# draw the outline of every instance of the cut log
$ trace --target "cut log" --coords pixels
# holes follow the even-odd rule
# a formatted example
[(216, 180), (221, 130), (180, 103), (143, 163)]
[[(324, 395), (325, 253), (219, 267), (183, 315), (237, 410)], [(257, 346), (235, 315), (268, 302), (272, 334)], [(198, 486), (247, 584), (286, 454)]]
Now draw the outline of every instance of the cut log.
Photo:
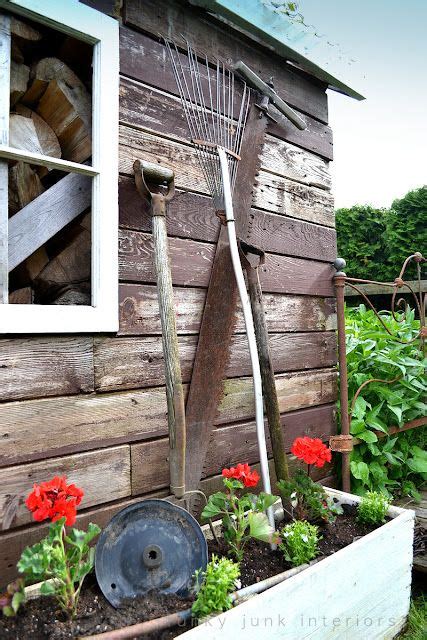
[(32, 304), (33, 302), (34, 295), (33, 291), (31, 287), (25, 287), (12, 292), (9, 295), (9, 304)]
[[(89, 288), (89, 282), (91, 274), (91, 234), (83, 228), (70, 244), (50, 262), (42, 271), (34, 283), (38, 294), (44, 302), (55, 300), (60, 295), (71, 288), (87, 292)], [(73, 284), (77, 286), (69, 287)], [(85, 300), (84, 304), (88, 304)]]
[(13, 16), (11, 19), (11, 25), (10, 27), (11, 33), (14, 39), (21, 43), (24, 41), (37, 42), (41, 40), (42, 36), (40, 32), (25, 22)]
[[(16, 113), (11, 115), (10, 120), (10, 145), (23, 149), (32, 151), (36, 151), (36, 144), (41, 154), (59, 158), (61, 157), (61, 148), (57, 136), (51, 127), (34, 111), (23, 105), (19, 104), (15, 107)], [(12, 139), (19, 138), (19, 133), (17, 130), (22, 124), (22, 117), (26, 118), (33, 124), (36, 136), (36, 140), (34, 140), (34, 150), (28, 146), (25, 146), (25, 141), (21, 141), (22, 147), (12, 143)]]
[(37, 111), (56, 133), (61, 146), (63, 159), (81, 163), (87, 160), (91, 154), (91, 139), (90, 112), (86, 111), (89, 103), (88, 94), (83, 101), (81, 94), (68, 86), (65, 82), (52, 80), (39, 103)]
[(91, 156), (91, 97), (85, 86), (72, 70), (60, 60), (56, 58), (43, 58), (31, 70), (32, 85), (21, 99), (23, 103), (30, 106), (37, 106), (37, 112), (53, 129), (59, 140), (62, 150), (62, 155), (65, 159), (77, 162), (83, 162)]
[(10, 104), (12, 108), (24, 94), (26, 92), (29, 79), (30, 70), (29, 67), (24, 64), (16, 62), (12, 59), (11, 63), (10, 74)]
[(44, 192), (45, 190), (37, 173), (33, 170), (29, 164), (22, 162), (18, 162), (9, 169), (9, 216), (18, 212)]
[(91, 296), (89, 292), (83, 291), (76, 289), (70, 289), (60, 294), (53, 302), (53, 304), (58, 305), (81, 305), (90, 306), (91, 302)]
[(25, 266), (28, 276), (31, 281), (34, 281), (49, 262), (49, 258), (45, 248), (41, 247), (30, 256), (29, 256), (25, 262)]

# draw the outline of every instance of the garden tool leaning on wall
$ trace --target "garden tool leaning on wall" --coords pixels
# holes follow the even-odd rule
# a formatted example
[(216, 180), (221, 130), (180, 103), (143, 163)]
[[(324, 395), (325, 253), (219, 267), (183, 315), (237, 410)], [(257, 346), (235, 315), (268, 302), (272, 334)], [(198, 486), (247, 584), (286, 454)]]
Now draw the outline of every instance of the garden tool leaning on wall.
[[(193, 144), (218, 216), (227, 229), (233, 268), (242, 305), (253, 375), (256, 428), (263, 489), (267, 493), (271, 493), (271, 485), (264, 427), (262, 384), (252, 310), (245, 283), (238, 248), (233, 207), (233, 195), (242, 140), (247, 120), (250, 93), (249, 84), (262, 94), (258, 107), (261, 115), (275, 120), (270, 111), (269, 102), (300, 129), (306, 128), (305, 122), (265, 83), (248, 67), (240, 60), (233, 69), (243, 78), (241, 83), (235, 81), (235, 73), (219, 60), (212, 65), (206, 56), (200, 56), (203, 62), (199, 62), (198, 55), (186, 41), (187, 63), (183, 64), (177, 45), (165, 40), (181, 101)], [(270, 524), (275, 526), (271, 507), (268, 513)]]
[[(152, 589), (185, 596), (189, 593), (194, 572), (207, 565), (207, 543), (199, 524), (186, 509), (161, 499), (151, 499), (134, 503), (118, 512), (103, 530), (96, 547), (95, 567), (98, 583), (104, 595), (113, 606), (120, 606), (124, 599), (143, 595)], [(174, 195), (174, 172), (155, 164), (135, 161), (134, 168), (136, 187), (141, 197), (149, 202), (152, 219), (153, 244), (164, 357), (168, 416), (170, 484), (171, 491), (177, 499), (185, 498), (185, 408), (180, 366), (166, 225), (167, 204)], [(155, 185), (159, 192), (151, 192), (146, 183)]]
[[(174, 197), (174, 175), (173, 171), (158, 165), (137, 160), (134, 164), (135, 181), (137, 190), (142, 198), (146, 198), (150, 203), (151, 212), (154, 255), (154, 261), (157, 283), (158, 300), (161, 323), (166, 385), (168, 415), (169, 445), (170, 490), (178, 498), (183, 498), (185, 491), (185, 440), (186, 436), (185, 421), (185, 404), (180, 365), (171, 273), (168, 245), (166, 222), (167, 203)], [(167, 193), (152, 193), (147, 186), (147, 182), (158, 185), (167, 185)]]

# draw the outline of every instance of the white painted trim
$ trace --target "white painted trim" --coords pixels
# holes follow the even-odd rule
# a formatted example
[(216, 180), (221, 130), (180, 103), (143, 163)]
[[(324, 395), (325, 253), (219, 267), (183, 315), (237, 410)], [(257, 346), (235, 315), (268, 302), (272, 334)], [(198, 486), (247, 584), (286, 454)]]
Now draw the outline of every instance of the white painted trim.
[(0, 147), (0, 156), (30, 161), (34, 163), (93, 176), (92, 200), (92, 306), (30, 305), (1, 305), (0, 310), (0, 333), (51, 333), (116, 332), (118, 328), (118, 132), (119, 106), (119, 26), (117, 21), (75, 0), (0, 0), (0, 7), (15, 13), (21, 14), (94, 45), (93, 54), (93, 78), (92, 167), (11, 149), (5, 145)]
[(55, 158), (32, 152), (25, 150), (15, 148), (0, 144), (0, 158), (16, 160), (60, 170), (92, 176), (95, 176), (99, 174), (99, 170), (91, 166), (77, 163), (59, 158)]

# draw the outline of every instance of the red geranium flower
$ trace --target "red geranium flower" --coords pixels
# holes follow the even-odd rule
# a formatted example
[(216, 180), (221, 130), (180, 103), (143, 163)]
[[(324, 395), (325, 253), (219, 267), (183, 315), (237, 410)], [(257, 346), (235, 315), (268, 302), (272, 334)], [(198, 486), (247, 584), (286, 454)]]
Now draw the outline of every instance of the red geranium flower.
[(291, 451), (296, 457), (302, 460), (309, 465), (313, 464), (320, 468), (324, 466), (325, 462), (330, 462), (332, 458), (331, 450), (318, 438), (313, 439), (306, 436), (302, 437), (296, 438), (292, 446)]
[(236, 467), (232, 467), (229, 469), (223, 469), (222, 475), (227, 478), (232, 478), (243, 482), (245, 487), (255, 487), (258, 483), (260, 477), (257, 470), (251, 471), (250, 466), (246, 463), (239, 463)]
[(73, 484), (67, 485), (65, 476), (62, 477), (56, 476), (52, 480), (38, 484), (34, 484), (33, 490), (28, 496), (25, 502), (26, 506), (32, 513), (35, 521), (42, 521), (48, 519), (55, 521), (62, 517), (66, 518), (66, 525), (70, 526), (76, 521), (76, 508), (81, 502), (84, 492)]

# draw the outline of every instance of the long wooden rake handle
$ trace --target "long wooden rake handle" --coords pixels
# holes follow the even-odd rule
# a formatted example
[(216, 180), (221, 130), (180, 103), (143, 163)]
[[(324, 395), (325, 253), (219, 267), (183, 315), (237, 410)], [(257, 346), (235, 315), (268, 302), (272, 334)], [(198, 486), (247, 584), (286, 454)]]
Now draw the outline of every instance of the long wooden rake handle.
[(178, 346), (172, 282), (168, 245), (166, 218), (167, 203), (174, 195), (173, 172), (160, 172), (159, 180), (169, 182), (168, 194), (150, 193), (144, 179), (144, 172), (151, 179), (155, 178), (155, 173), (151, 171), (152, 166), (136, 161), (134, 165), (136, 186), (141, 196), (149, 199), (151, 203), (152, 227), (154, 254), (154, 261), (157, 283), (158, 301), (161, 321), (168, 415), (169, 445), (170, 490), (178, 498), (182, 498), (185, 492), (185, 457), (186, 437), (185, 406)]

